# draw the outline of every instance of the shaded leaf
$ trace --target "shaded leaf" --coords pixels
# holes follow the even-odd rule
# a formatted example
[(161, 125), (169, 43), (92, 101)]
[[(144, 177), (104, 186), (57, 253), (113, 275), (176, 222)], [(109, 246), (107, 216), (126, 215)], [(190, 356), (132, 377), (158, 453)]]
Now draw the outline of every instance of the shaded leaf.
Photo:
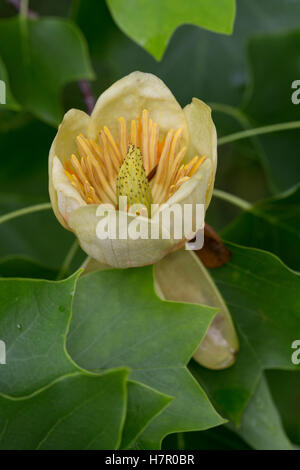
[(255, 353), (242, 332), (238, 330), (240, 345), (240, 349), (237, 355), (235, 364), (228, 369), (222, 370), (216, 372), (202, 367), (194, 361), (191, 362), (189, 367), (191, 371), (209, 395), (210, 399), (214, 405), (224, 417), (229, 419), (237, 425), (241, 422), (244, 411), (251, 398), (255, 392), (257, 386), (262, 372), (262, 367)]
[[(184, 25), (177, 29), (170, 42), (162, 61), (158, 63), (144, 50), (126, 37), (113, 22), (105, 3), (92, 0), (81, 0), (75, 16), (78, 23), (88, 41), (89, 46), (93, 59), (93, 64), (97, 72), (97, 80), (94, 87), (96, 95), (116, 80), (135, 70), (150, 71), (162, 78), (182, 105), (186, 104), (191, 101), (192, 97), (198, 97), (207, 102), (224, 103), (239, 106), (243, 98), (244, 89), (247, 82), (247, 66), (244, 50), (249, 38), (255, 34), (262, 32), (284, 31), (299, 27), (300, 3), (287, 0), (237, 0), (237, 14), (233, 34), (229, 36), (214, 34), (192, 25)], [(228, 128), (220, 122), (218, 129), (219, 134), (235, 131)], [(180, 8), (188, 2), (181, 2)], [(220, 2), (209, 2), (216, 4)]]
[(276, 368), (295, 369), (291, 361), (291, 344), (296, 339), (295, 335), (298, 330), (300, 318), (300, 300), (299, 296), (300, 280), (300, 275), (287, 268), (278, 258), (271, 254), (264, 251), (228, 244), (233, 254), (232, 259), (227, 265), (212, 271), (212, 275), (221, 291), (240, 329), (244, 333), (263, 366), (267, 368)]
[(205, 392), (197, 386), (197, 383), (193, 377), (184, 367), (178, 368), (170, 368), (154, 370), (150, 373), (146, 370), (139, 371), (134, 374), (134, 377), (138, 377), (142, 382), (147, 383), (166, 394), (173, 394), (174, 400), (158, 417), (153, 420), (139, 437), (135, 443), (133, 448), (140, 449), (160, 449), (162, 438), (171, 433), (178, 432), (204, 430), (217, 426), (226, 422), (214, 410), (207, 398)]
[(12, 277), (33, 278), (55, 280), (58, 275), (58, 271), (47, 267), (40, 264), (34, 261), (29, 258), (23, 257), (7, 257), (0, 260), (0, 277)]
[(0, 81), (3, 81), (5, 84), (5, 103), (4, 105), (1, 99), (0, 102), (0, 109), (6, 108), (4, 109), (18, 110), (21, 108), (20, 107), (13, 95), (10, 88), (7, 71), (3, 62), (1, 58), (0, 59)]
[(10, 19), (2, 19), (0, 23), (0, 54), (6, 66), (12, 90), (17, 99), (24, 108), (48, 123), (55, 126), (61, 121), (63, 110), (61, 103), (61, 92), (64, 84), (83, 78), (93, 79), (93, 74), (89, 60), (87, 49), (84, 39), (77, 27), (70, 21), (57, 18), (27, 19), (23, 17), (17, 17)]
[(251, 450), (251, 448), (234, 432), (228, 429), (225, 424), (218, 427), (210, 429), (206, 431), (176, 434), (168, 436), (163, 442), (163, 449), (168, 450), (168, 449), (173, 450), (175, 449), (184, 450)]
[(290, 267), (300, 271), (300, 254), (299, 250), (300, 232), (300, 186), (298, 186), (274, 198), (265, 200), (255, 205), (248, 211), (243, 212), (234, 222), (223, 230), (222, 234), (224, 238), (233, 242), (262, 249), (273, 252), (278, 256)]
[[(300, 43), (300, 31), (292, 31), (284, 34), (262, 35), (252, 39), (249, 43), (248, 51), (251, 81), (248, 90), (244, 110), (250, 118), (254, 127), (299, 120), (299, 105), (292, 104), (292, 84), (300, 75), (299, 51)], [(275, 134), (260, 137), (267, 161), (267, 166), (273, 178), (275, 188), (282, 191), (287, 189), (299, 182), (300, 165), (297, 150), (300, 144), (299, 130), (274, 133)]]
[[(51, 210), (38, 212), (14, 219), (2, 224), (0, 234), (0, 257), (15, 256), (21, 256), (30, 257), (32, 261), (49, 267), (50, 269), (59, 270), (74, 240), (74, 235), (61, 227)], [(77, 269), (85, 258), (83, 251), (78, 250), (70, 268), (74, 270)], [(5, 205), (6, 208), (5, 213), (11, 212), (9, 206)], [(18, 275), (16, 271), (14, 277)]]
[[(19, 196), (19, 205), (31, 204), (33, 198), (39, 199), (35, 202), (48, 199), (48, 156), (51, 143), (55, 135), (55, 129), (43, 123), (33, 119), (28, 113), (19, 113), (10, 118), (2, 113), (0, 105), (1, 121), (0, 131), (1, 151), (3, 155), (0, 178), (1, 188), (1, 205), (6, 201), (13, 207), (15, 197)], [(1, 211), (5, 209), (1, 207)]]
[(32, 449), (51, 450), (116, 449), (120, 441), (120, 436), (125, 416), (126, 406), (126, 381), (128, 372), (125, 368), (114, 371), (109, 371), (100, 376), (76, 373), (61, 378), (51, 386), (42, 390), (37, 394), (25, 400), (13, 400), (0, 395), (0, 448), (7, 450), (25, 450)]
[(240, 436), (253, 447), (258, 450), (292, 450), (293, 446), (287, 437), (283, 428), (280, 417), (272, 398), (265, 378), (263, 375), (257, 389), (250, 401), (243, 416), (241, 426), (237, 431)]
[(228, 244), (232, 254), (232, 258), (228, 264), (211, 271), (213, 277), (225, 299), (237, 325), (241, 342), (241, 348), (235, 365), (229, 370), (216, 373), (202, 369), (194, 363), (191, 364), (191, 369), (208, 393), (216, 407), (227, 417), (239, 425), (243, 413), (259, 382), (263, 370), (270, 368), (296, 369), (291, 360), (292, 351), (291, 344), (296, 339), (300, 317), (299, 299), (300, 275), (288, 269), (280, 260), (270, 253), (254, 249)]
[(276, 406), (280, 413), (286, 431), (290, 439), (297, 444), (300, 445), (300, 410), (299, 406), (300, 398), (300, 370), (295, 371), (272, 370), (266, 371), (266, 375), (271, 392)]
[(128, 381), (127, 390), (128, 395), (127, 400), (127, 414), (122, 436), (122, 441), (120, 445), (120, 449), (126, 449), (132, 444), (148, 425), (150, 421), (164, 409), (172, 400), (172, 398), (157, 391), (138, 382)]

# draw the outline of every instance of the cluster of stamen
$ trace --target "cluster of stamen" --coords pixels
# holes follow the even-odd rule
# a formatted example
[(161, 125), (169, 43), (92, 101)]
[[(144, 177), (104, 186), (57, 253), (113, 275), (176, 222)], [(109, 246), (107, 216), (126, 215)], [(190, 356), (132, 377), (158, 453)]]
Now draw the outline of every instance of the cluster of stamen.
[(129, 127), (124, 118), (119, 117), (119, 139), (116, 141), (108, 127), (104, 127), (99, 133), (98, 141), (88, 139), (82, 134), (78, 135), (76, 139), (78, 151), (78, 157), (74, 153), (65, 166), (65, 172), (71, 183), (87, 204), (111, 203), (117, 206), (117, 198), (116, 183), (121, 166), (127, 155), (130, 144), (139, 149), (142, 154), (143, 164), (151, 189), (153, 202), (159, 204), (165, 202), (173, 194), (196, 172), (206, 157), (195, 156), (188, 164), (182, 164), (187, 148), (179, 145), (183, 131), (182, 127), (175, 131), (171, 129), (163, 140), (159, 139), (159, 125), (152, 121), (147, 110), (143, 110), (142, 117), (132, 121)]

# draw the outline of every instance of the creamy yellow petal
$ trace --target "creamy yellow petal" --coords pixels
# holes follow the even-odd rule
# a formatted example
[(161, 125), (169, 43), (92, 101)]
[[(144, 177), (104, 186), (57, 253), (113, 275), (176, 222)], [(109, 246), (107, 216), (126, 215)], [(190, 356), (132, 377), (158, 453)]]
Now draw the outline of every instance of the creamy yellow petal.
[(194, 354), (194, 359), (202, 365), (211, 369), (223, 369), (229, 367), (234, 363), (239, 347), (239, 343), (231, 317), (223, 298), (199, 259), (192, 251), (180, 250), (175, 253), (171, 254), (155, 265), (155, 282), (159, 295), (164, 299), (173, 301), (197, 303), (214, 307), (219, 308), (219, 312), (215, 317), (207, 332), (205, 337)]
[(144, 109), (147, 109), (152, 120), (158, 124), (160, 129), (160, 136), (164, 135), (172, 128), (177, 129), (183, 127), (182, 145), (187, 145), (189, 138), (187, 122), (184, 112), (169, 89), (159, 78), (152, 74), (139, 72), (132, 73), (116, 82), (99, 97), (91, 117), (98, 128), (108, 126), (116, 139), (118, 135), (118, 118), (123, 117), (130, 126), (131, 120), (136, 119), (141, 116)]
[(62, 122), (59, 127), (55, 138), (52, 144), (49, 155), (49, 190), (50, 198), (55, 215), (60, 222), (65, 228), (69, 228), (58, 209), (58, 196), (53, 184), (53, 161), (56, 156), (63, 164), (70, 159), (70, 155), (77, 152), (76, 139), (78, 134), (82, 133), (91, 138), (95, 138), (95, 130), (89, 116), (80, 110), (72, 109), (66, 113)]
[(57, 207), (59, 214), (63, 217), (64, 221), (68, 224), (69, 214), (74, 210), (86, 205), (86, 202), (82, 198), (76, 189), (73, 187), (65, 173), (64, 167), (56, 155), (53, 159), (52, 172), (52, 181), (53, 187), (56, 192), (57, 198)]
[[(189, 203), (193, 208), (193, 218), (192, 223), (193, 231), (196, 232), (202, 228), (203, 228), (203, 220), (196, 221), (195, 212), (194, 212), (196, 204), (202, 204), (205, 206), (206, 195), (209, 180), (211, 173), (211, 163), (209, 159), (203, 163), (198, 170), (188, 181), (184, 183), (174, 195), (167, 201), (166, 206), (169, 206), (171, 210), (173, 206), (178, 205), (182, 208), (182, 213), (184, 213), (184, 206)], [(154, 213), (153, 219), (157, 221), (159, 216), (159, 212), (163, 213), (169, 210), (168, 207), (162, 205), (158, 212)], [(173, 225), (171, 225), (171, 233), (173, 233)], [(205, 207), (204, 208), (205, 213)]]
[(157, 226), (155, 228), (159, 234), (159, 239), (133, 239), (128, 236), (127, 240), (118, 238), (120, 224), (128, 235), (128, 228), (134, 219), (148, 228), (155, 225), (154, 222), (143, 217), (135, 217), (128, 214), (128, 222), (124, 223), (123, 219), (124, 215), (117, 211), (115, 212), (117, 221), (116, 225), (117, 233), (117, 238), (99, 239), (97, 235), (97, 224), (103, 221), (104, 216), (97, 216), (98, 205), (88, 205), (75, 210), (71, 213), (69, 219), (69, 225), (76, 235), (83, 250), (92, 258), (101, 263), (117, 268), (126, 268), (146, 265), (155, 263), (161, 259), (167, 254), (178, 247), (181, 242), (178, 240), (162, 239), (161, 232)]
[(211, 116), (211, 111), (210, 107), (200, 100), (196, 98), (193, 98), (192, 103), (188, 105), (184, 108), (188, 123), (190, 135), (190, 143), (186, 157), (187, 161), (191, 160), (195, 155), (204, 156), (211, 161), (212, 165), (210, 178), (206, 198), (207, 207), (211, 199), (217, 165), (217, 136), (216, 129)]

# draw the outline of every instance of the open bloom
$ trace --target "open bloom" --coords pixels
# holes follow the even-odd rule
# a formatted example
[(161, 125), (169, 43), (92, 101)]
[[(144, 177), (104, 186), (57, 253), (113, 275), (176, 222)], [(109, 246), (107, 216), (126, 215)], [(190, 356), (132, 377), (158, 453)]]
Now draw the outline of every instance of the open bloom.
[[(97, 226), (101, 217), (97, 211), (100, 205), (106, 204), (120, 215), (119, 196), (126, 196), (128, 203), (127, 209), (131, 218), (142, 217), (149, 225), (158, 224), (156, 217), (161, 208), (171, 208), (175, 205), (194, 204), (203, 204), (207, 207), (211, 199), (217, 162), (217, 150), (216, 131), (211, 116), (211, 109), (200, 100), (194, 98), (191, 104), (182, 109), (170, 91), (161, 80), (151, 74), (135, 72), (115, 83), (99, 97), (91, 116), (81, 111), (73, 109), (66, 114), (51, 147), (49, 158), (49, 188), (52, 205), (56, 216), (62, 225), (75, 233), (84, 251), (91, 257), (104, 264), (121, 268), (155, 263), (168, 253), (184, 245), (185, 237), (179, 240), (175, 237), (164, 238), (160, 226), (157, 238), (110, 238), (102, 239), (97, 236)], [(136, 204), (143, 204), (147, 210), (146, 215), (129, 210)], [(118, 217), (117, 224), (128, 224), (128, 219)], [(194, 224), (192, 230), (197, 231), (200, 227)], [(150, 211), (153, 204), (156, 208), (156, 213)]]

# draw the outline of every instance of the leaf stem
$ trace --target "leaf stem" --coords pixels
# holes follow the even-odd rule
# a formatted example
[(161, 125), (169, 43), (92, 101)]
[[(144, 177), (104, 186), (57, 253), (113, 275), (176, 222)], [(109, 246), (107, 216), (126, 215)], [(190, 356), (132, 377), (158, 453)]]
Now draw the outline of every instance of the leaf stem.
[(19, 12), (20, 16), (26, 18), (28, 15), (28, 0), (21, 0), (19, 3)]
[(218, 198), (226, 201), (242, 209), (243, 210), (249, 210), (253, 207), (252, 206), (249, 202), (242, 199), (237, 196), (234, 195), (221, 190), (215, 189), (214, 188), (213, 194)]
[(288, 130), (300, 128), (300, 121), (292, 121), (288, 122), (270, 125), (252, 129), (249, 129), (235, 133), (222, 137), (218, 139), (218, 145), (220, 146), (228, 143), (247, 138), (259, 135)]
[(233, 118), (234, 119), (240, 124), (242, 128), (247, 129), (251, 127), (250, 123), (247, 118), (241, 110), (232, 106), (220, 103), (216, 103), (212, 102), (213, 103), (209, 103), (209, 105), (212, 109), (213, 111), (222, 113)]
[(72, 261), (78, 249), (79, 245), (77, 239), (75, 239), (68, 252), (63, 262), (60, 270), (57, 276), (56, 280), (61, 280), (67, 272)]
[[(27, 16), (32, 19), (36, 19), (38, 17), (37, 13), (36, 13), (29, 9), (28, 4), (28, 0), (19, 0), (7, 0), (8, 2), (9, 3), (15, 7), (20, 13), (20, 15)], [(20, 4), (23, 3), (23, 5)]]
[(79, 80), (78, 83), (79, 88), (82, 94), (86, 108), (89, 114), (91, 114), (94, 108), (95, 104), (95, 99), (92, 90), (90, 82), (87, 80)]
[(4, 215), (0, 216), (0, 224), (1, 224), (15, 218), (32, 213), (51, 209), (51, 203), (43, 203), (35, 205), (28, 207), (22, 208)]

